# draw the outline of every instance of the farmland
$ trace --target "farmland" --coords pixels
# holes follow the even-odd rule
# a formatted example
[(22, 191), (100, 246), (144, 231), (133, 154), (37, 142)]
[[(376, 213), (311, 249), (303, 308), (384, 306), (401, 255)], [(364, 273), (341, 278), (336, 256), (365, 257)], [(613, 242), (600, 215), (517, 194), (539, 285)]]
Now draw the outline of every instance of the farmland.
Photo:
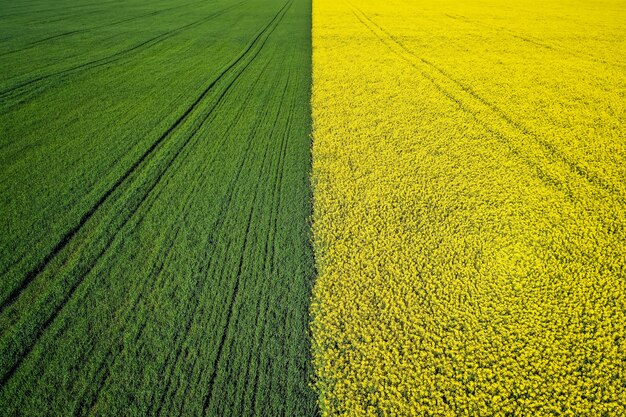
[(0, 0), (0, 416), (351, 416), (626, 416), (626, 10), (622, 0), (386, 0), (74, 0)]
[(2, 2), (0, 9), (0, 211), (3, 217), (0, 238), (0, 415), (138, 415), (272, 415), (304, 416), (316, 414), (315, 396), (309, 384), (311, 366), (308, 333), (308, 306), (314, 270), (308, 225), (311, 207), (309, 180), (310, 163), (311, 3), (302, 0), (202, 1), (35, 1)]
[(508, 1), (344, 1), (316, 0), (313, 5), (313, 142), (314, 238), (318, 273), (312, 308), (313, 353), (321, 411), (323, 416), (407, 416), (411, 415), (464, 416), (614, 416), (626, 414), (626, 158), (626, 12), (622, 2)]

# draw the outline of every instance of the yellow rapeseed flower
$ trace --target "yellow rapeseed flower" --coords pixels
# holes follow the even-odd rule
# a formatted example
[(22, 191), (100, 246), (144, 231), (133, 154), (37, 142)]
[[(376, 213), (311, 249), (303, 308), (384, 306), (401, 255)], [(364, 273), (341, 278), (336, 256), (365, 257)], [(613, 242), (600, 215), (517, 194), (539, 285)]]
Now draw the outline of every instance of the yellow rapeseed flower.
[(520, 3), (497, 0), (355, 1), (313, 0), (313, 136), (314, 238), (318, 272), (311, 311), (316, 382), (323, 416), (545, 416), (626, 416), (626, 26), (626, 10), (620, 0), (606, 0), (600, 4), (559, 0), (528, 0)]

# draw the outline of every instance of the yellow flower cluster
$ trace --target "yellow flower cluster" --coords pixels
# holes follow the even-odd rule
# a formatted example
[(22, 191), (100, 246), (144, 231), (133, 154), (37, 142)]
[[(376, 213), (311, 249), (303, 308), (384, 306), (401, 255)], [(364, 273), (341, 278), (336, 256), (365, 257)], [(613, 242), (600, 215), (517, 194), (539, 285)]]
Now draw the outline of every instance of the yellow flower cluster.
[(314, 239), (318, 272), (311, 310), (316, 384), (323, 416), (626, 416), (626, 92), (626, 11), (619, 0), (605, 0), (599, 8), (590, 3), (555, 0), (530, 0), (518, 3), (501, 0), (355, 1), (313, 0), (313, 143)]

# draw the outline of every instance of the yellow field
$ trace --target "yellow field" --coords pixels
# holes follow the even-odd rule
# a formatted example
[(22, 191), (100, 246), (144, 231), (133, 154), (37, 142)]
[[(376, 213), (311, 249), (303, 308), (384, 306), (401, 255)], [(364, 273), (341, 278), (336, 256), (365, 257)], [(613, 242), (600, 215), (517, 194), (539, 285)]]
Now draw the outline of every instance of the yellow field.
[(595, 1), (531, 0), (516, 3), (503, 0), (355, 1), (313, 0), (314, 231), (318, 273), (312, 309), (316, 383), (324, 416), (458, 415), (463, 416), (626, 415), (626, 9), (622, 0)]

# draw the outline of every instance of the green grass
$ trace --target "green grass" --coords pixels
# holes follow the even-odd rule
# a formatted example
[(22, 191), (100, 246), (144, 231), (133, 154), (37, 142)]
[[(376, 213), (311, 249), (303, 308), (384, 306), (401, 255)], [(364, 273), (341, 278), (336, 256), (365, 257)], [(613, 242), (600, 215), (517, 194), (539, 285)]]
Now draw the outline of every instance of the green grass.
[(310, 348), (307, 311), (314, 269), (309, 239), (310, 194), (310, 2), (305, 0), (125, 1), (0, 1), (0, 208), (3, 224), (0, 239), (0, 415), (109, 415), (306, 416), (316, 414), (315, 396), (310, 388)]

